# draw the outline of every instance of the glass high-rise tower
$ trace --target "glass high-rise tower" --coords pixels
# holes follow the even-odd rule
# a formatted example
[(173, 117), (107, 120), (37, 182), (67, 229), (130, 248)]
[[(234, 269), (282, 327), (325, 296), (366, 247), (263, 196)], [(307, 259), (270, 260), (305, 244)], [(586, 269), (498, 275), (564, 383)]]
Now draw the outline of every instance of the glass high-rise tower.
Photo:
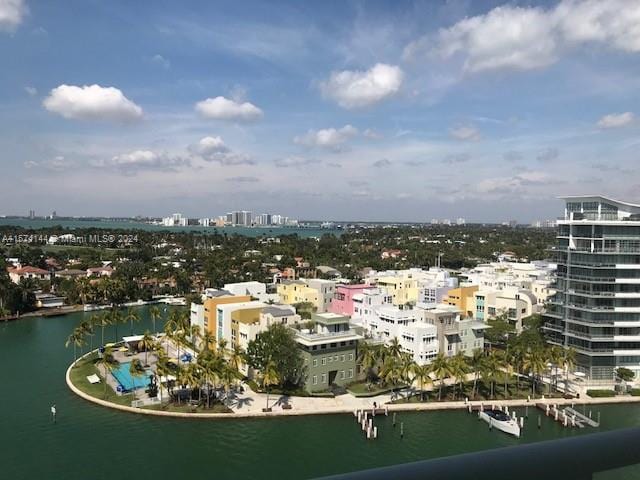
[(549, 300), (545, 314), (544, 331), (550, 343), (566, 347), (573, 347), (577, 353), (577, 370), (584, 372), (592, 379), (613, 379), (616, 367), (627, 367), (640, 376), (640, 205), (622, 202), (599, 196), (571, 196), (562, 198), (566, 203), (564, 217), (558, 220), (557, 245), (552, 249), (554, 258), (558, 265), (556, 283), (556, 293)]

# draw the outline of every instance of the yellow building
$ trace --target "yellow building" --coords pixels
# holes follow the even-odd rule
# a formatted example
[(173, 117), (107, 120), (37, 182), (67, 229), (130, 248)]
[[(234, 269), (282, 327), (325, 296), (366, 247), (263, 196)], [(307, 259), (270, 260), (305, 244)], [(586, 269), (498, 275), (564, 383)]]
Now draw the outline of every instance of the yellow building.
[(277, 286), (277, 292), (280, 297), (281, 302), (290, 305), (303, 302), (312, 304), (317, 309), (319, 306), (319, 291), (306, 285), (305, 282), (298, 280), (290, 280), (288, 281), (284, 281)]
[(402, 276), (387, 276), (379, 277), (376, 282), (376, 286), (380, 288), (387, 294), (392, 296), (392, 303), (395, 305), (403, 305), (411, 302), (416, 303), (419, 297), (419, 283), (417, 278), (412, 278), (408, 276)]
[(219, 305), (239, 303), (251, 301), (251, 296), (247, 295), (228, 295), (224, 296), (220, 296), (206, 299), (203, 303), (204, 307), (204, 329), (208, 330), (216, 338), (218, 338), (217, 331), (217, 320), (216, 322), (217, 308)]
[(471, 286), (464, 286), (452, 289), (448, 291), (448, 296), (444, 303), (458, 308), (462, 314), (463, 317), (473, 317), (475, 312), (475, 301), (474, 294), (478, 291), (479, 287), (476, 285)]

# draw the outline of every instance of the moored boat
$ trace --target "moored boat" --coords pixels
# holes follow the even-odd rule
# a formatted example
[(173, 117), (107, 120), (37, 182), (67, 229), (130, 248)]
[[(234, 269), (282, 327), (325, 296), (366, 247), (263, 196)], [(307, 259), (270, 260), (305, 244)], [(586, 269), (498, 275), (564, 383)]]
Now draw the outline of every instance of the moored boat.
[(517, 437), (520, 437), (520, 427), (515, 419), (511, 418), (508, 414), (496, 409), (489, 409), (478, 412), (479, 417), (490, 425), (490, 427), (494, 427), (499, 430)]

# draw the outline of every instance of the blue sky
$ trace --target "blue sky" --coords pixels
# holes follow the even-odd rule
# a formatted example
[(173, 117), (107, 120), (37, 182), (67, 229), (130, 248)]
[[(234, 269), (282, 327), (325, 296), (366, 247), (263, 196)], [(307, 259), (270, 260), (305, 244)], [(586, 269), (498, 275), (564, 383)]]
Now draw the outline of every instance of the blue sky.
[(169, 2), (0, 0), (0, 172), (0, 214), (50, 213), (54, 208), (60, 215), (165, 215), (178, 210), (189, 216), (215, 216), (234, 209), (276, 212), (302, 218), (420, 221), (461, 216), (470, 221), (533, 220), (556, 217), (562, 207), (557, 194), (604, 193), (623, 200), (640, 201), (639, 123), (640, 63), (640, 0), (617, 0), (541, 2), (450, 1), (394, 2)]

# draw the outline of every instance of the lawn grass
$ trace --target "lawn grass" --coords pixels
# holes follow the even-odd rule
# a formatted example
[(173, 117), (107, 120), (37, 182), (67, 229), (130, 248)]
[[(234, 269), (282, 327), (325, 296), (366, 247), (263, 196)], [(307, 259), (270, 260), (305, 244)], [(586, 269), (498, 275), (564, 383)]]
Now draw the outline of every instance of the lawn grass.
[[(70, 375), (70, 380), (74, 386), (86, 394), (98, 399), (108, 401), (120, 405), (130, 406), (133, 399), (131, 395), (118, 395), (107, 383), (105, 396), (105, 389), (104, 380), (100, 371), (96, 367), (95, 363), (97, 359), (97, 353), (92, 354), (80, 360), (75, 366), (71, 368)], [(90, 384), (86, 377), (96, 373), (101, 378), (101, 382), (97, 384)]]
[(184, 413), (233, 413), (233, 410), (220, 403), (213, 403), (210, 408), (206, 408), (206, 406), (199, 406), (195, 408), (193, 406), (186, 404), (177, 404), (172, 403), (160, 405), (159, 404), (142, 407), (142, 409), (160, 411)]
[(381, 386), (373, 384), (369, 389), (367, 382), (356, 382), (346, 387), (347, 391), (351, 394), (356, 397), (371, 397), (388, 393), (396, 389), (400, 389), (405, 387), (405, 385), (389, 386), (390, 385)]

